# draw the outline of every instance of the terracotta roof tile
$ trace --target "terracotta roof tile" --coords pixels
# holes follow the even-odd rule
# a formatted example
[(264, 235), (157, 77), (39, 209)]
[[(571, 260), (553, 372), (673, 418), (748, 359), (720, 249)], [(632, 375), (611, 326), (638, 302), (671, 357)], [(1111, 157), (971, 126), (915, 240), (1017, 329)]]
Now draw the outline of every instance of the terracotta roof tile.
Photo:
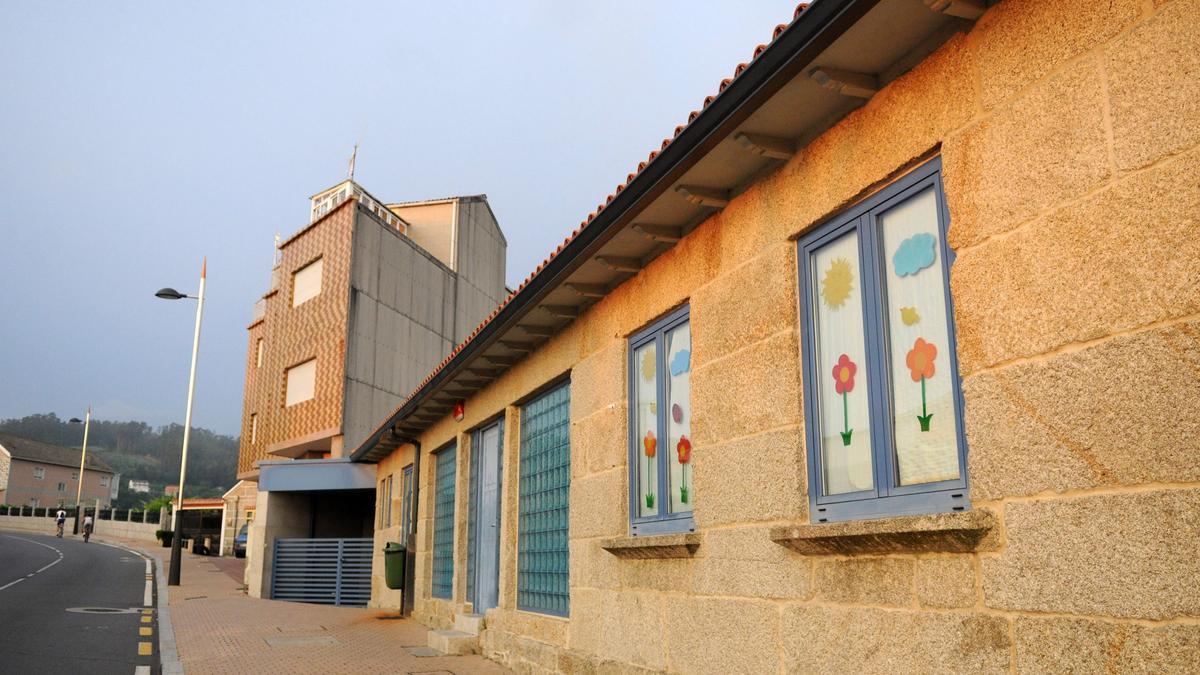
[[(627, 175), (626, 182), (618, 186), (613, 193), (609, 195), (604, 204), (600, 204), (560, 246), (537, 266), (534, 272), (527, 276), (523, 282), (499, 304), (491, 314), (474, 329), (468, 338), (459, 343), (443, 361), (425, 377), (422, 381), (388, 417), (388, 421), (428, 384), (494, 319), (509, 302), (523, 291), (538, 274), (573, 240), (587, 227), (613, 198), (642, 173), (676, 137), (680, 135), (699, 116), (701, 111), (697, 110), (688, 114), (687, 123), (675, 127), (673, 136), (664, 138), (659, 149), (651, 151), (646, 160), (638, 163), (636, 171)], [(735, 67), (733, 77), (724, 79), (720, 82), (717, 94), (705, 97), (702, 109), (707, 108), (735, 80), (746, 70), (750, 62), (742, 62)], [(811, 3), (801, 3), (795, 9), (791, 23), (777, 25), (773, 32), (771, 42), (777, 40), (784, 31), (801, 16)], [(751, 62), (759, 58), (770, 43), (758, 45), (754, 50)]]

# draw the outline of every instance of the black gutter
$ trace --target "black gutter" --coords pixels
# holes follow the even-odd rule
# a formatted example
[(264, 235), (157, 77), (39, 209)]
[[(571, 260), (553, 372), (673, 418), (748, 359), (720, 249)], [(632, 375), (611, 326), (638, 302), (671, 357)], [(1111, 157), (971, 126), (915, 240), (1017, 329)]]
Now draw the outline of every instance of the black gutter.
[(819, 0), (805, 11), (706, 108), (572, 240), (453, 359), (411, 397), (350, 455), (352, 461), (362, 461), (396, 423), (410, 415), (446, 381), (459, 374), (468, 362), (490, 346), (500, 335), (514, 327), (530, 308), (539, 302), (618, 233), (627, 214), (635, 213), (658, 197), (768, 99), (805, 68), (824, 50), (881, 0)]

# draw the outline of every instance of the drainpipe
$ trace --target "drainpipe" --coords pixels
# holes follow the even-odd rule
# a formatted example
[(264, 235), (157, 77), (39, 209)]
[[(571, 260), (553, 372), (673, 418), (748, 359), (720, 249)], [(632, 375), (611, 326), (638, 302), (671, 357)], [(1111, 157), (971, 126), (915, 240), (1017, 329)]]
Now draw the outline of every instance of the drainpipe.
[(412, 501), (407, 525), (404, 586), (400, 615), (406, 617), (411, 616), (414, 607), (415, 593), (415, 550), (417, 525), (418, 521), (421, 449), (421, 444), (419, 440), (397, 434), (393, 427), (392, 434), (397, 440), (414, 446), (414, 454), (412, 488)]

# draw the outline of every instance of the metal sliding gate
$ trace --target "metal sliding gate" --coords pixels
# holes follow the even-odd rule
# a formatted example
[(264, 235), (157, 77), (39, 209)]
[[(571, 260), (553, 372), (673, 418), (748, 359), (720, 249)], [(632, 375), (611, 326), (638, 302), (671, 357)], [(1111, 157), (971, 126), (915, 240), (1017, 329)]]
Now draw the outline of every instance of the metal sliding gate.
[(366, 606), (370, 598), (373, 539), (368, 538), (347, 539), (276, 539), (272, 579), (272, 598), (277, 600), (350, 606)]

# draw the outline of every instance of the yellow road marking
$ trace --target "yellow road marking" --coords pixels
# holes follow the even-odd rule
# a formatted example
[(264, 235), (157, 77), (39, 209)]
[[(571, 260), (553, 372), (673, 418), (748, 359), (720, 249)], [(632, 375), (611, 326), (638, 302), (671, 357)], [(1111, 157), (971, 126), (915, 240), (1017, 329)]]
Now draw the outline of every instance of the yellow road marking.
[(149, 627), (139, 627), (139, 635), (143, 637), (148, 637), (153, 635), (153, 629)]
[(141, 622), (144, 623), (151, 623), (153, 619), (153, 617), (148, 615), (143, 615), (141, 618)]
[(154, 610), (148, 609), (143, 609), (142, 612), (143, 615), (151, 615), (153, 611)]
[(138, 656), (148, 656), (152, 655), (152, 642), (138, 642)]

